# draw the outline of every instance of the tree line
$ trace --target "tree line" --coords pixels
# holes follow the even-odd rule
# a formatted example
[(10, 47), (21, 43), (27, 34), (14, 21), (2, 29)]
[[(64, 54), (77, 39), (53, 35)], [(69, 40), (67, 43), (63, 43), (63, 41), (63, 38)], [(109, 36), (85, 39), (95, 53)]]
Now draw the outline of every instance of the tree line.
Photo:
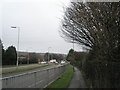
[[(65, 60), (66, 55), (63, 54), (56, 54), (56, 53), (45, 53), (44, 58), (45, 61), (49, 61), (49, 60), (56, 59), (56, 61), (60, 63), (61, 62), (61, 60)], [(48, 60), (48, 59), (50, 59)], [(48, 58), (49, 57), (49, 58)]]
[[(60, 61), (65, 59), (65, 55), (63, 54), (50, 53), (46, 53), (42, 55), (40, 53), (30, 52), (19, 52), (19, 54), (18, 59), (19, 57), (18, 63), (21, 64), (31, 64), (40, 62), (44, 61), (48, 61), (52, 59), (56, 59), (57, 62), (61, 62)], [(2, 50), (1, 49), (2, 53), (1, 52), (2, 56), (2, 65), (16, 65), (17, 59), (17, 52), (15, 47), (14, 46), (10, 46), (5, 50), (1, 41), (0, 39), (0, 43)]]
[[(85, 54), (85, 59), (80, 59), (82, 63), (83, 66), (81, 68), (81, 64), (77, 64), (80, 68), (84, 74), (89, 87), (98, 88), (120, 88), (120, 42), (120, 2), (85, 2), (87, 3), (80, 2), (76, 2), (72, 1), (70, 6), (65, 9), (65, 12), (62, 23), (62, 30), (61, 28), (62, 37), (63, 37), (70, 42), (79, 44), (86, 48), (87, 54), (86, 56)], [(73, 55), (74, 61), (75, 59), (74, 65), (76, 61), (75, 58), (77, 56)], [(73, 54), (75, 54), (75, 52), (73, 49)], [(70, 53), (71, 52), (69, 52), (68, 57)]]

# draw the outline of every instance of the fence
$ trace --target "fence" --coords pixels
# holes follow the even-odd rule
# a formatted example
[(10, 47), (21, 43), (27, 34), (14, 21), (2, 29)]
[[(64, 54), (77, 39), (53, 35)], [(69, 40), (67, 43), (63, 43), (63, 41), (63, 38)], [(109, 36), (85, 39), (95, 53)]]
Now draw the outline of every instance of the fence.
[(2, 80), (2, 88), (44, 88), (50, 84), (50, 83), (54, 81), (58, 78), (65, 72), (67, 64), (66, 66), (66, 64), (64, 65), (58, 66), (42, 70), (35, 71), (26, 73), (13, 76), (2, 78), (0, 80)]

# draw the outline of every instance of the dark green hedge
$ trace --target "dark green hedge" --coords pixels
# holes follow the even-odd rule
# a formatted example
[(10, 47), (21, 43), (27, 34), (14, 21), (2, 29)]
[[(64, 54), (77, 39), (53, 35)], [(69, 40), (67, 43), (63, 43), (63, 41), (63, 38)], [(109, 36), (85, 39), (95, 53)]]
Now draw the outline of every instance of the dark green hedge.
[(91, 82), (92, 87), (97, 88), (120, 88), (120, 62), (107, 62), (101, 61), (103, 62), (97, 61), (86, 61), (83, 66), (82, 70), (85, 74), (86, 79), (90, 80)]

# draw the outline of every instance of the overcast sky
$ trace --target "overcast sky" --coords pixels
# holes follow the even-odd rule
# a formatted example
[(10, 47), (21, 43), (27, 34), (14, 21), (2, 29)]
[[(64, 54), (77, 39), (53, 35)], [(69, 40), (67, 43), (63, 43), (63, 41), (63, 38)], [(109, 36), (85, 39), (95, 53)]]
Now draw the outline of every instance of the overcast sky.
[[(0, 5), (0, 9), (2, 6), (2, 10), (1, 14), (0, 19), (2, 19), (2, 22), (0, 22), (1, 25), (0, 29), (2, 29), (2, 40), (5, 48), (6, 48), (11, 45), (13, 45), (16, 47), (17, 47), (17, 43), (18, 29), (11, 29), (11, 26), (16, 26), (20, 27), (20, 46), (19, 50), (22, 51), (29, 51), (40, 52), (44, 53), (47, 52), (49, 47), (52, 47), (48, 50), (51, 52), (56, 53), (68, 53), (69, 49), (72, 48), (72, 44), (67, 42), (61, 37), (59, 33), (61, 21), (62, 18), (64, 13), (63, 11), (63, 7), (69, 5), (70, 0), (3, 0), (2, 4)], [(77, 45), (75, 46), (75, 50), (80, 51), (81, 49), (81, 47)]]

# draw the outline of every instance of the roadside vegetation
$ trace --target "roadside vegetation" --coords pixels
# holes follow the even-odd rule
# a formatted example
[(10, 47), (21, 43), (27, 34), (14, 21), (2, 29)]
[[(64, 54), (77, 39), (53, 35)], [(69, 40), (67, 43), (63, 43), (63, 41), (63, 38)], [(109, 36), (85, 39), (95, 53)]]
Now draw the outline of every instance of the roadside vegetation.
[(79, 67), (84, 74), (85, 79), (88, 83), (88, 87), (93, 88), (120, 88), (120, 2), (84, 2), (86, 3), (80, 2), (74, 2), (74, 0), (73, 1), (65, 10), (64, 16), (62, 22), (62, 30), (61, 28), (62, 37), (66, 40), (71, 43), (75, 43), (81, 46), (82, 46), (82, 48), (83, 52), (77, 52), (73, 50), (70, 50), (69, 55), (68, 53), (67, 60), (68, 60), (74, 65), (78, 67)]
[(0, 74), (6, 74), (18, 72), (27, 71), (36, 69), (46, 67), (50, 65), (43, 65), (41, 66), (31, 67), (27, 68), (19, 69), (8, 71), (4, 71), (1, 73)]
[[(3, 65), (2, 68), (7, 68), (12, 67), (16, 67), (16, 65)], [(22, 66), (31, 65), (35, 65), (33, 64), (21, 64), (18, 66)]]
[(55, 88), (68, 88), (68, 87), (73, 76), (74, 71), (73, 73), (73, 68), (70, 64), (69, 66), (68, 64), (66, 72), (59, 78), (47, 87), (48, 88), (52, 88), (50, 89)]

